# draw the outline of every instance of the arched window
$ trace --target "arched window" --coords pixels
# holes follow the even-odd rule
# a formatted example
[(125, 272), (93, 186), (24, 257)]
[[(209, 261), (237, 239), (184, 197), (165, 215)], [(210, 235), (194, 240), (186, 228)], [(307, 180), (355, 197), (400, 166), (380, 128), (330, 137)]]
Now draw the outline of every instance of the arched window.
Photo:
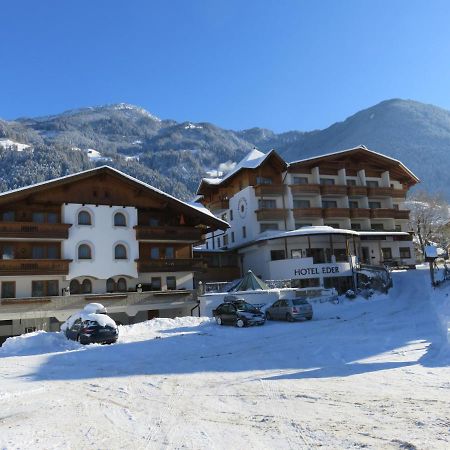
[(86, 211), (80, 211), (78, 214), (78, 225), (92, 225), (92, 222), (90, 213)]
[(69, 287), (70, 293), (71, 294), (80, 294), (80, 283), (75, 279), (71, 280)]
[(118, 226), (125, 227), (127, 226), (126, 219), (125, 215), (123, 213), (119, 212), (116, 212), (114, 216), (114, 226)]
[(119, 278), (117, 284), (117, 290), (120, 292), (126, 292), (127, 290), (127, 283), (125, 279), (126, 278)]
[(116, 285), (114, 279), (110, 278), (106, 281), (106, 288), (107, 292), (114, 292), (116, 289)]
[(92, 292), (92, 284), (91, 280), (87, 279), (84, 279), (81, 286), (81, 290), (83, 294), (91, 294)]
[(78, 248), (78, 259), (85, 259), (89, 260), (92, 259), (92, 254), (90, 246), (86, 244), (81, 244)]
[(127, 259), (127, 252), (126, 247), (122, 244), (118, 244), (117, 246), (116, 244), (114, 251), (115, 259)]

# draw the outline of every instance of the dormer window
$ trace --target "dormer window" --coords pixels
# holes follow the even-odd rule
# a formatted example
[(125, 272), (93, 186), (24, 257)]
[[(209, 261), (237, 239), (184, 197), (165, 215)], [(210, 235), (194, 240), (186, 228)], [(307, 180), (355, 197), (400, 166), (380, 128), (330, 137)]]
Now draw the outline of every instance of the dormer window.
[(91, 214), (87, 211), (80, 211), (78, 214), (78, 225), (92, 225), (92, 221)]
[(121, 227), (126, 227), (127, 225), (126, 218), (124, 214), (120, 212), (116, 212), (114, 216), (114, 226)]

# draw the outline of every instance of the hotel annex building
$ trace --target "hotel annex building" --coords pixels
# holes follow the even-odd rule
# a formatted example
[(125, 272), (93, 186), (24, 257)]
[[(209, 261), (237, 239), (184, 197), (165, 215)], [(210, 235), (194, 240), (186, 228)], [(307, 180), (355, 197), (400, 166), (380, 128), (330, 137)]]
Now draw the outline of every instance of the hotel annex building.
[(408, 189), (419, 182), (418, 178), (399, 161), (361, 146), (356, 148), (293, 162), (288, 164), (273, 150), (266, 154), (254, 149), (223, 178), (204, 178), (197, 191), (201, 201), (213, 214), (229, 223), (229, 229), (208, 234), (206, 244), (197, 254), (204, 256), (236, 254), (242, 271), (250, 270), (265, 280), (293, 279), (298, 287), (316, 286), (335, 287), (341, 292), (351, 287), (353, 269), (360, 264), (414, 266), (415, 259), (412, 235), (408, 231), (409, 211), (405, 209), (404, 201)]

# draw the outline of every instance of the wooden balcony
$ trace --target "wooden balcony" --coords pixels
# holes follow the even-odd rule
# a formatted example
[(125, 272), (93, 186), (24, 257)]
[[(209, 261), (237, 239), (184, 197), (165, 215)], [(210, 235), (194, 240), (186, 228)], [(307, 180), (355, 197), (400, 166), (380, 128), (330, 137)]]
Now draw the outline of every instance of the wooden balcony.
[(284, 185), (280, 184), (261, 184), (259, 185), (255, 185), (254, 187), (256, 196), (279, 196), (283, 195), (284, 189)]
[(347, 186), (343, 185), (321, 185), (320, 187), (320, 191), (321, 195), (329, 195), (342, 196), (346, 196), (347, 194)]
[(320, 193), (320, 185), (318, 184), (292, 184), (294, 185), (289, 185), (292, 195), (319, 195)]
[(360, 208), (351, 208), (350, 211), (350, 217), (353, 218), (370, 218), (370, 209)]
[(141, 241), (170, 242), (196, 242), (202, 240), (202, 232), (199, 228), (184, 226), (169, 226), (159, 227), (140, 225), (134, 227), (136, 231), (136, 239)]
[(406, 194), (406, 190), (404, 189), (395, 189), (391, 187), (369, 187), (368, 190), (368, 196), (371, 197), (386, 197), (405, 198)]
[(408, 220), (409, 219), (410, 211), (408, 210), (394, 210), (395, 212), (394, 218), (397, 219), (404, 219)]
[(369, 189), (365, 186), (347, 186), (347, 195), (350, 196), (356, 196), (354, 197), (363, 196), (367, 196), (367, 189)]
[(349, 218), (350, 216), (350, 210), (347, 208), (324, 208), (323, 211), (323, 217), (328, 219), (329, 218)]
[(67, 275), (69, 272), (69, 264), (72, 260), (61, 260), (27, 259), (12, 259), (8, 260), (0, 260), (0, 276), (19, 275)]
[(376, 209), (371, 209), (370, 212), (370, 217), (373, 218), (394, 218), (396, 217), (396, 213), (399, 212), (398, 210), (385, 208), (378, 208)]
[(263, 209), (256, 210), (257, 218), (258, 221), (265, 220), (272, 220), (276, 221), (280, 220), (284, 220), (287, 214), (288, 209), (278, 208), (261, 208)]
[(55, 224), (46, 223), (24, 222), (0, 222), (0, 238), (30, 238), (34, 239), (38, 238), (49, 239), (68, 239), (68, 231), (71, 226), (70, 224), (55, 223)]
[(319, 208), (313, 207), (311, 208), (294, 208), (293, 210), (293, 214), (295, 219), (316, 218), (322, 218), (322, 208)]
[(207, 205), (209, 209), (217, 211), (218, 210), (230, 209), (229, 208), (229, 200), (227, 199), (222, 199), (220, 200), (216, 200), (211, 202)]
[(180, 271), (193, 272), (199, 272), (205, 270), (206, 266), (204, 260), (200, 258), (196, 258), (194, 259), (159, 259), (151, 260), (153, 259), (146, 260), (140, 259), (136, 260), (138, 265), (138, 273), (164, 272), (176, 272)]

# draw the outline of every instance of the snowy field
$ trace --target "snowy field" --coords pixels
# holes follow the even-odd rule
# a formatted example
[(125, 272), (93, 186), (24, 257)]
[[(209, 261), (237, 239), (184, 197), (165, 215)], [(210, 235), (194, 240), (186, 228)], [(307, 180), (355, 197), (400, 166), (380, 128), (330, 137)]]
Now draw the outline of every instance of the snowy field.
[(446, 340), (450, 315), (450, 284), (431, 291), (427, 270), (394, 273), (394, 287), (388, 296), (316, 306), (314, 321), (297, 323), (271, 322), (262, 327), (243, 329), (220, 327), (205, 318), (158, 319), (120, 329), (121, 335), (117, 345), (82, 347), (57, 333), (40, 332), (8, 340), (0, 350), (0, 448), (13, 449), (117, 449), (282, 449), (339, 448), (450, 449), (450, 354)]

